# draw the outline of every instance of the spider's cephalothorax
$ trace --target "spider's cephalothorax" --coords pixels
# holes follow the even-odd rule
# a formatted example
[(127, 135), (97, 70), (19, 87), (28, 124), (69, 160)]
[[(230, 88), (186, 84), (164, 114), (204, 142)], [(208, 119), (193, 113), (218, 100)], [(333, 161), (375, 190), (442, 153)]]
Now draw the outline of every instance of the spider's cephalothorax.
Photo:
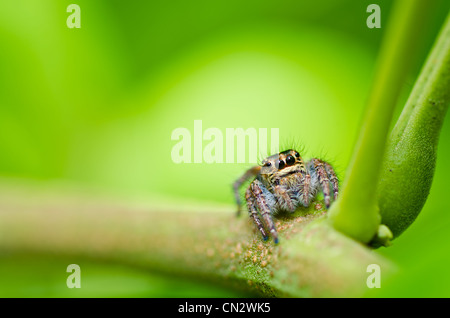
[(240, 214), (241, 199), (239, 193), (240, 186), (248, 179), (255, 177), (246, 191), (245, 198), (250, 216), (263, 236), (266, 241), (267, 237), (266, 228), (269, 230), (275, 242), (278, 243), (278, 234), (271, 216), (281, 210), (293, 212), (300, 206), (308, 207), (310, 203), (321, 190), (323, 192), (325, 204), (328, 210), (330, 203), (332, 193), (335, 200), (338, 195), (338, 180), (334, 171), (330, 164), (319, 159), (314, 158), (305, 163), (297, 151), (290, 149), (271, 156), (263, 160), (261, 166), (256, 166), (250, 169), (240, 178), (233, 185), (234, 192), (238, 207), (238, 214)]

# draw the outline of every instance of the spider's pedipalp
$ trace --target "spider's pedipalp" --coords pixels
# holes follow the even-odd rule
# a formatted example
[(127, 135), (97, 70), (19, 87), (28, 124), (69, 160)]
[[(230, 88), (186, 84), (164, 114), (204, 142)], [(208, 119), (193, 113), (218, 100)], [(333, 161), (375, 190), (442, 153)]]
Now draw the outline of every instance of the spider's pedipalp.
[(280, 205), (284, 205), (288, 208), (286, 209), (292, 212), (295, 211), (296, 207), (293, 201), (287, 192), (284, 189), (283, 190), (279, 184), (274, 186), (274, 193), (278, 198), (279, 203)]

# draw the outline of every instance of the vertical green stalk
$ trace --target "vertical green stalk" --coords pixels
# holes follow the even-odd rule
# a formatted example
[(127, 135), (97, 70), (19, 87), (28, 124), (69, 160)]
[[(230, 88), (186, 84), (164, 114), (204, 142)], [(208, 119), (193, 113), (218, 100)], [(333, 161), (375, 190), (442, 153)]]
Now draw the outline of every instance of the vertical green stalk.
[(369, 98), (366, 112), (357, 143), (348, 170), (347, 177), (342, 187), (342, 193), (340, 197), (331, 208), (328, 215), (334, 227), (345, 234), (367, 244), (377, 233), (381, 219), (377, 205), (376, 193), (386, 141), (394, 109), (398, 99), (403, 83), (411, 64), (411, 52), (415, 51), (416, 38), (419, 31), (425, 24), (423, 16), (428, 7), (426, 1), (416, 0), (397, 1), (393, 10), (381, 49), (373, 85)]
[(442, 30), (424, 66), (402, 113), (390, 136), (387, 146), (378, 192), (378, 200), (383, 223), (390, 228), (394, 236), (400, 235), (415, 219), (422, 209), (430, 190), (434, 173), (440, 132), (444, 118), (450, 103), (450, 13)]

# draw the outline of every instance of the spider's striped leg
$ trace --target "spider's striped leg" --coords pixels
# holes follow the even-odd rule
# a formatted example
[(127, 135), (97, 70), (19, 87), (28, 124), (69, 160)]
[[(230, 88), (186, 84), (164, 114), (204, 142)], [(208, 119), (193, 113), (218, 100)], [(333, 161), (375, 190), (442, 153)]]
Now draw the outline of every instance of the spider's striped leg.
[(262, 235), (264, 240), (267, 240), (268, 236), (260, 219), (258, 215), (258, 213), (256, 201), (249, 187), (246, 191), (245, 196), (249, 213), (254, 222), (258, 228)]
[(242, 184), (251, 178), (255, 176), (260, 172), (261, 168), (260, 166), (254, 166), (248, 170), (237, 180), (233, 183), (233, 190), (235, 198), (237, 205), (237, 216), (239, 216), (241, 212), (241, 200), (239, 192), (239, 189)]
[(331, 165), (325, 162), (325, 168), (328, 175), (330, 181), (333, 187), (334, 199), (335, 200), (337, 199), (339, 191), (338, 186), (338, 179), (334, 170)]
[(306, 172), (305, 176), (298, 176), (304, 180), (302, 181), (303, 185), (303, 193), (302, 197), (303, 205), (306, 207), (308, 207), (310, 202), (310, 188), (311, 178), (310, 174)]
[(327, 208), (328, 209), (330, 205), (330, 180), (329, 180), (327, 172), (325, 168), (324, 162), (316, 158), (314, 158), (310, 161), (312, 161), (313, 165), (318, 177), (319, 182), (323, 191), (325, 204)]
[(250, 188), (255, 199), (260, 212), (262, 217), (272, 236), (275, 243), (278, 243), (278, 234), (271, 216), (271, 210), (264, 195), (261, 187), (264, 187), (259, 180), (256, 180), (250, 184)]

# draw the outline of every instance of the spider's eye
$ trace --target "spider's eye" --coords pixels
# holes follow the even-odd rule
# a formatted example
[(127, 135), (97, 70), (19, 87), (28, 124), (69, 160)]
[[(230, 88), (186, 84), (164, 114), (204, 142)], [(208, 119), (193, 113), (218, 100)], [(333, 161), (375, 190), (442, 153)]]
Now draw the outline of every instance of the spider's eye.
[(295, 162), (295, 158), (293, 156), (289, 155), (290, 156), (287, 156), (286, 160), (286, 164), (289, 165), (293, 165)]
[(299, 158), (300, 156), (301, 155), (297, 152), (294, 153), (295, 157)]
[(283, 169), (285, 166), (285, 162), (282, 160), (278, 160), (277, 164), (278, 162), (278, 169)]
[(267, 162), (263, 165), (266, 167), (270, 167), (272, 165), (271, 162)]

